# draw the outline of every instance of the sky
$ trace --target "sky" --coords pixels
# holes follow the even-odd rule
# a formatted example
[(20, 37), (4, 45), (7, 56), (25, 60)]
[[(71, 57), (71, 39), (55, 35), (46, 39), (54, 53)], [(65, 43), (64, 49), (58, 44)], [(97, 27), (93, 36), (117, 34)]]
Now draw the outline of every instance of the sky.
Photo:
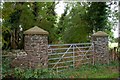
[[(64, 13), (65, 5), (66, 4), (62, 2), (64, 1), (59, 1), (61, 2), (57, 5), (55, 10), (59, 17), (62, 13)], [(113, 35), (114, 33), (114, 38), (117, 38), (118, 36), (118, 29), (119, 25), (116, 25), (114, 29), (113, 31), (112, 29)], [(118, 7), (114, 8), (116, 6), (112, 5), (111, 8), (111, 10), (116, 9), (118, 9)]]
[(62, 2), (64, 1), (59, 1), (59, 4), (56, 5), (56, 7), (55, 11), (58, 15), (59, 17), (63, 12), (64, 14), (65, 4)]

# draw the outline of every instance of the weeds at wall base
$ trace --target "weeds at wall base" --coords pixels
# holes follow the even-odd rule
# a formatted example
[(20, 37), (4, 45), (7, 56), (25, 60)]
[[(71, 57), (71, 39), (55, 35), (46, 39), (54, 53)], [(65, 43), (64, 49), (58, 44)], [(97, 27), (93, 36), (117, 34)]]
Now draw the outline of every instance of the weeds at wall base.
[(48, 69), (25, 69), (15, 68), (10, 70), (10, 68), (8, 72), (7, 71), (3, 73), (3, 80), (8, 78), (12, 80), (17, 80), (15, 79), (19, 80), (34, 79), (32, 80), (36, 79), (34, 80), (38, 79), (51, 78), (81, 78), (85, 79), (88, 78), (86, 79), (95, 78), (113, 78), (117, 79), (119, 76), (119, 71), (117, 71), (118, 66), (119, 68), (119, 64), (116, 60), (116, 62), (110, 62), (110, 64), (106, 64), (102, 65), (102, 64), (97, 65), (99, 64), (93, 65), (84, 65), (80, 67), (75, 69), (76, 68), (72, 69), (74, 68), (68, 69), (67, 68), (64, 72), (58, 73), (56, 71), (52, 71)]

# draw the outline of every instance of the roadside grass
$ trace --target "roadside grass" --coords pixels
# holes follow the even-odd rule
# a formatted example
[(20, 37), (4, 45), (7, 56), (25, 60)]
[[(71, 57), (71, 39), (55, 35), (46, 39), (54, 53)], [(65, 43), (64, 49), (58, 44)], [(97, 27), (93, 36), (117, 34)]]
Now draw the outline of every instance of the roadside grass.
[[(118, 63), (116, 63), (112, 64), (114, 63), (107, 65), (98, 65), (100, 64), (92, 65), (85, 65), (78, 69), (72, 69), (63, 73), (67, 78), (119, 78), (118, 65), (119, 67)], [(115, 64), (117, 65), (114, 65)]]
[[(47, 69), (19, 69), (21, 68), (9, 69), (11, 68), (7, 69), (9, 67), (7, 66), (6, 66), (7, 68), (2, 68), (4, 69), (3, 74), (3, 78), (7, 78), (9, 76), (16, 78), (22, 78), (20, 79), (25, 78), (25, 79), (34, 78), (38, 78), (36, 79), (43, 78), (83, 78), (87, 79), (86, 78), (90, 79), (97, 78), (114, 78), (118, 79), (119, 77), (119, 73), (118, 68), (119, 70), (119, 65), (118, 61), (113, 61), (115, 62), (110, 62), (110, 64), (106, 64), (102, 65), (103, 64), (89, 65), (87, 64), (82, 66), (78, 68), (70, 68), (65, 70), (65, 71), (58, 73), (56, 71), (52, 71)], [(4, 65), (3, 67), (5, 67)], [(6, 69), (8, 70), (5, 70)]]

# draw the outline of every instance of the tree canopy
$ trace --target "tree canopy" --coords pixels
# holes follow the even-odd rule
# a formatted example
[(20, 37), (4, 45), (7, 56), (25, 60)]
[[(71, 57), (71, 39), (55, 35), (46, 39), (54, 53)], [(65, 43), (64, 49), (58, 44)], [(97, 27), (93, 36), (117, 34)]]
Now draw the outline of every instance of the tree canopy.
[(49, 2), (51, 3), (43, 2), (38, 2), (40, 3), (34, 2), (27, 3), (25, 2), (13, 2), (11, 3), (7, 2), (3, 4), (2, 14), (3, 22), (3, 27), (2, 25), (3, 31), (2, 30), (3, 40), (3, 49), (8, 48), (12, 48), (14, 49), (19, 48), (23, 48), (23, 31), (24, 31), (34, 26), (38, 26), (46, 30), (50, 33), (49, 38), (49, 42), (51, 42), (52, 43), (55, 39), (55, 35), (54, 31), (56, 20), (56, 15), (54, 10), (55, 6), (55, 2)]
[(23, 32), (26, 30), (35, 26), (37, 26), (49, 32), (48, 40), (49, 38), (49, 43), (59, 43), (57, 42), (66, 43), (73, 43), (86, 42), (90, 42), (90, 36), (95, 32), (99, 31), (99, 30), (107, 32), (109, 34), (111, 38), (113, 34), (111, 31), (112, 27), (113, 28), (111, 23), (108, 18), (111, 13), (109, 6), (106, 2), (66, 2), (66, 4), (64, 12), (60, 17), (58, 17), (55, 11), (56, 5), (59, 3), (53, 2), (5, 2), (4, 4), (3, 2), (2, 14), (2, 48), (5, 49), (22, 49), (23, 47), (24, 37)]

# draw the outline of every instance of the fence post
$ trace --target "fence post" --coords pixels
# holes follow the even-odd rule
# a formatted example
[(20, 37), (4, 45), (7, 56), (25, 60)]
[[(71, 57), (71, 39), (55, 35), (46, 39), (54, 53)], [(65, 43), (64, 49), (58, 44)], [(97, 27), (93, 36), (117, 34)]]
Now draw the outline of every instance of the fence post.
[(56, 69), (57, 69), (57, 76), (58, 74), (58, 65)]
[(75, 55), (74, 48), (74, 44), (73, 46), (73, 66), (75, 69)]
[(94, 43), (92, 43), (93, 53), (93, 66), (95, 63), (95, 52), (94, 49), (95, 51), (94, 47)]

